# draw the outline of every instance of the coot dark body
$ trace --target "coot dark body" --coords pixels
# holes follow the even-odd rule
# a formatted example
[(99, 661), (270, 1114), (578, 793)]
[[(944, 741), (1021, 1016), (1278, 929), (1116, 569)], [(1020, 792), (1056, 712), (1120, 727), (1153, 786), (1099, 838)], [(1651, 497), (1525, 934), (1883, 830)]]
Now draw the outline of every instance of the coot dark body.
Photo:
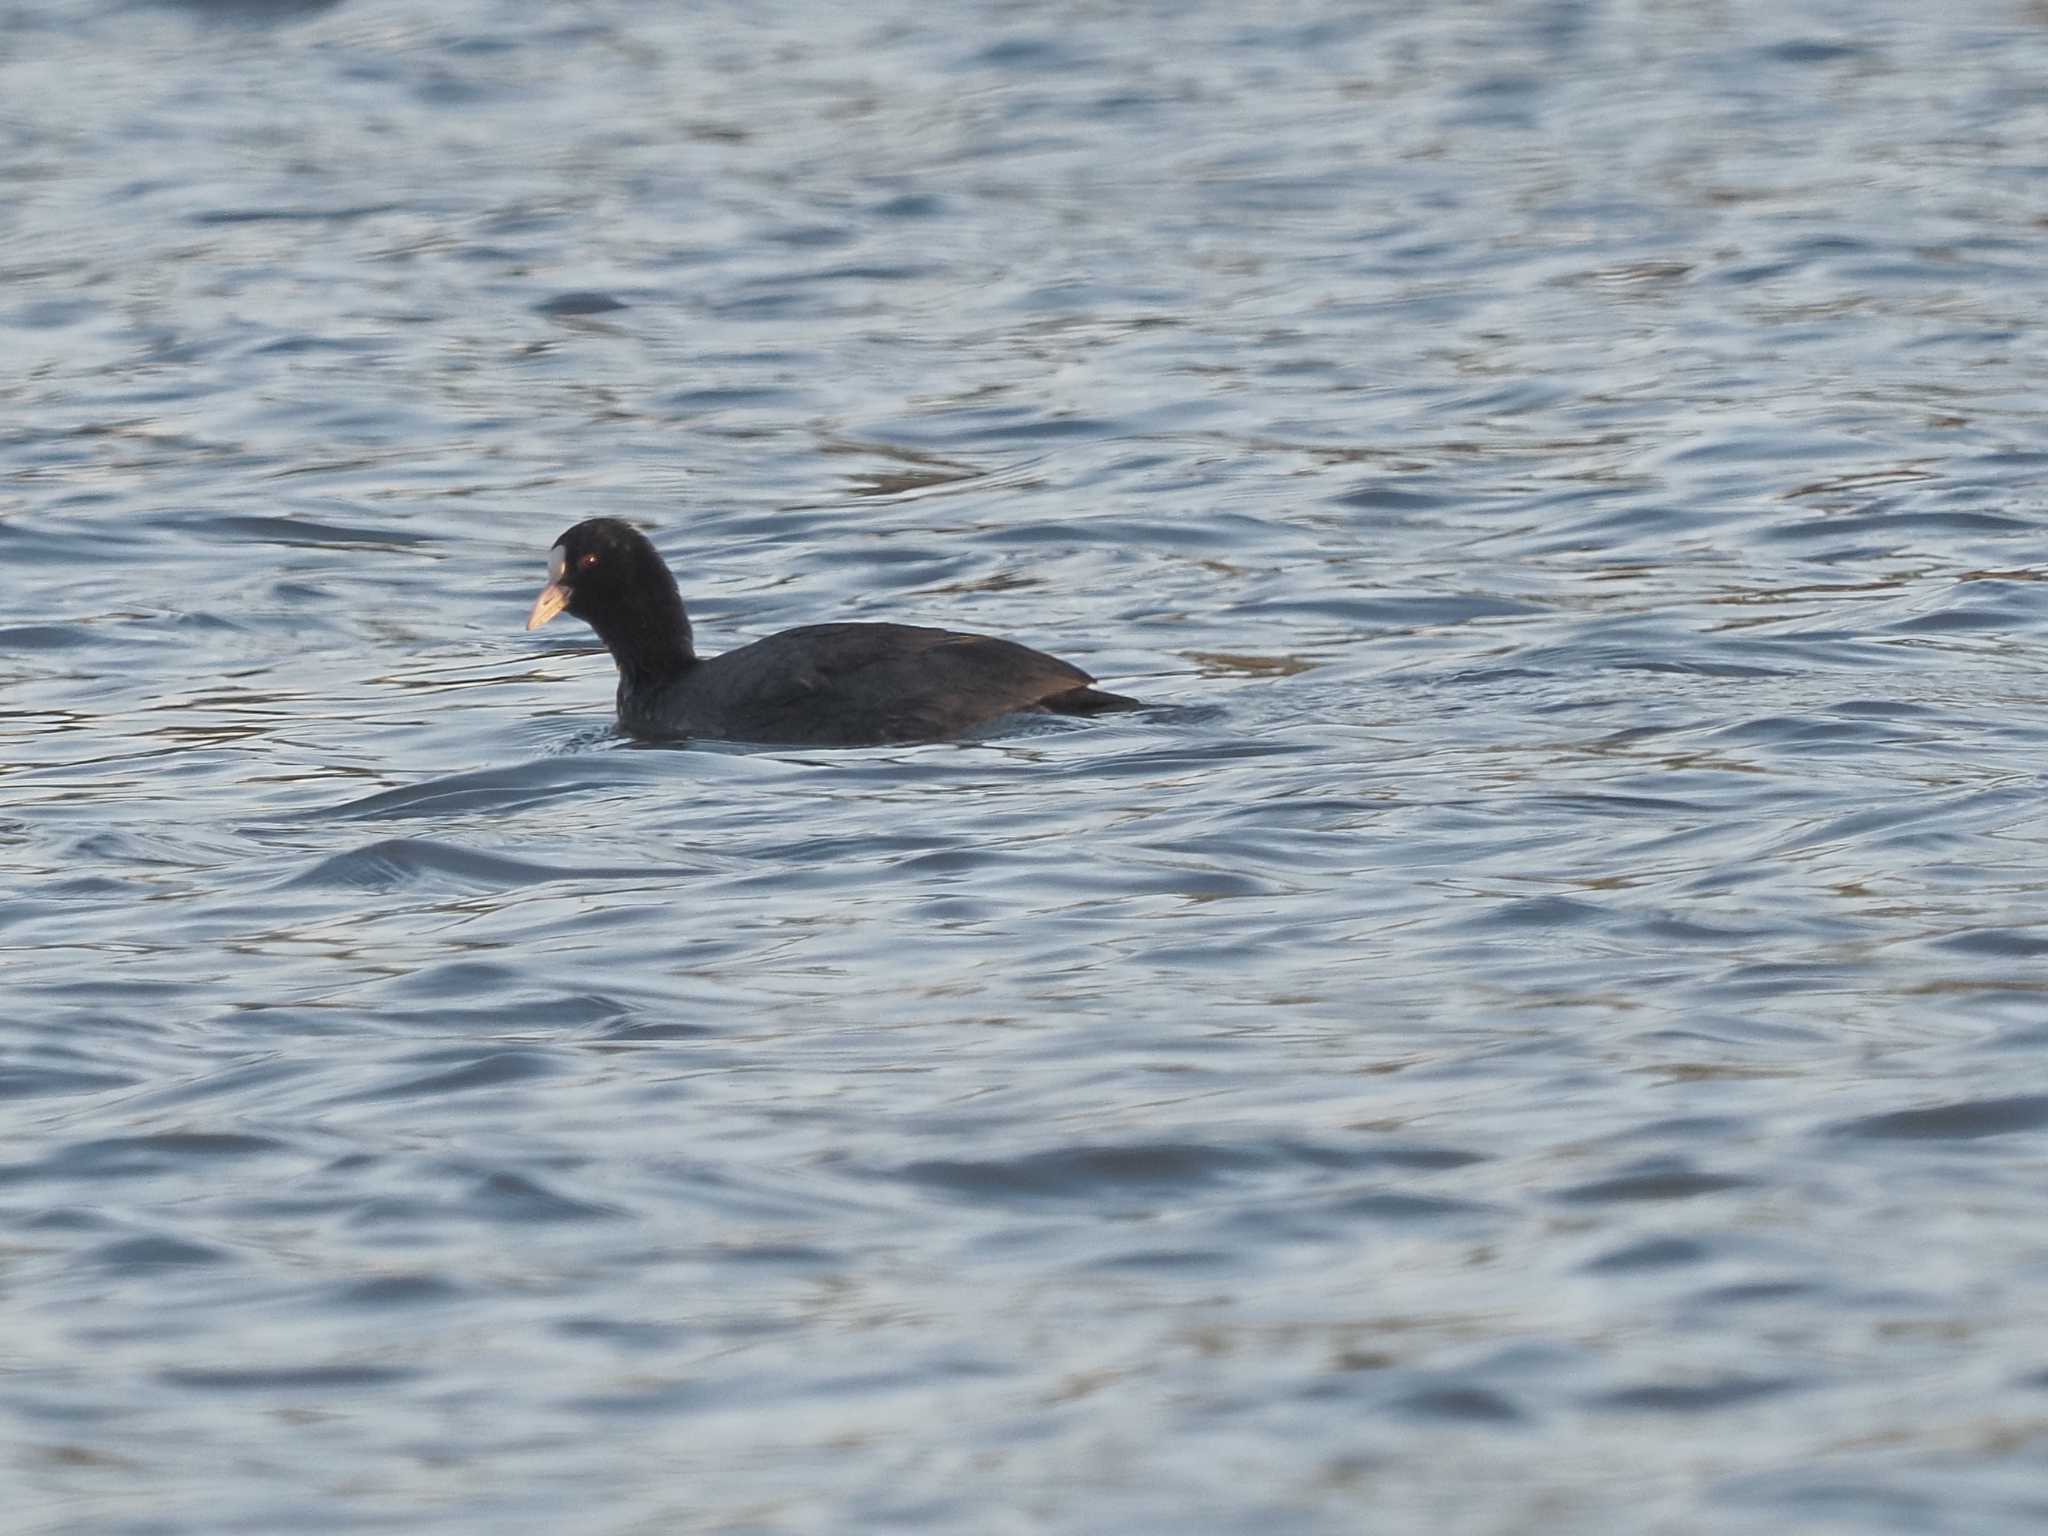
[(701, 736), (765, 744), (862, 745), (940, 740), (1003, 715), (1031, 709), (1078, 715), (1140, 707), (1137, 701), (1094, 688), (1090, 675), (1063, 661), (1006, 639), (894, 624), (830, 623), (791, 629), (715, 657), (698, 657), (675, 580), (649, 539), (622, 521), (600, 517), (570, 527), (551, 551), (549, 581), (536, 601), (526, 627), (534, 630), (565, 611), (590, 623), (618, 665), (618, 720), (627, 731), (648, 736)]

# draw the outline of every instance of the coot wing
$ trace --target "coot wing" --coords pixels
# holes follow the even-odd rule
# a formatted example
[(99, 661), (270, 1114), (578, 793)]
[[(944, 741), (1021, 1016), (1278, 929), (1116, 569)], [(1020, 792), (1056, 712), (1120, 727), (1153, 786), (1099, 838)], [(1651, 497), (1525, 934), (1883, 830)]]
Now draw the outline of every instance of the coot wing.
[(840, 623), (798, 627), (700, 663), (677, 691), (677, 728), (747, 740), (826, 744), (855, 744), (930, 739), (952, 735), (1004, 714), (1036, 707), (1049, 698), (1090, 684), (1089, 675), (1064, 661), (1001, 638), (893, 624)]

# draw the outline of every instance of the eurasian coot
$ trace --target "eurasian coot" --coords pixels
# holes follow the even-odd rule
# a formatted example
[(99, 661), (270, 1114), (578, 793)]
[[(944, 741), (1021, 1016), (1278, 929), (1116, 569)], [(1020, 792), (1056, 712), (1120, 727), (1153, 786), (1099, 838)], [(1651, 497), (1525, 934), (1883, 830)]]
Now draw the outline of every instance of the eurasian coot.
[(1141, 707), (1137, 701), (1093, 688), (1091, 676), (1064, 661), (1001, 638), (885, 623), (831, 623), (794, 628), (716, 657), (698, 657), (675, 579), (649, 539), (623, 521), (597, 517), (567, 529), (550, 553), (550, 577), (531, 610), (526, 628), (537, 629), (565, 610), (592, 626), (617, 664), (619, 724), (636, 735), (703, 736), (755, 743), (850, 746), (949, 738), (1004, 714), (1034, 709), (1077, 715)]

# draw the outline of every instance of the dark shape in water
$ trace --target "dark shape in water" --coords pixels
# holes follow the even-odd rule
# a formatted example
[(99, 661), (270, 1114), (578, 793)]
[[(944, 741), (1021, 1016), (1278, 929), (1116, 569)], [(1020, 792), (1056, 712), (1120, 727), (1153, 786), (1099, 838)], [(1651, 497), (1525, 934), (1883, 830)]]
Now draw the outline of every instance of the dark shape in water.
[(283, 23), (314, 16), (337, 7), (342, 0), (168, 0), (174, 7), (192, 12), (212, 22), (255, 27)]
[(608, 294), (596, 291), (575, 290), (558, 294), (533, 305), (535, 312), (552, 317), (577, 317), (623, 310), (629, 306)]
[(567, 529), (550, 552), (550, 578), (528, 616), (529, 631), (567, 611), (592, 626), (618, 665), (618, 721), (629, 732), (653, 736), (699, 736), (768, 744), (846, 746), (929, 741), (953, 737), (1004, 714), (1032, 710), (1081, 715), (1142, 707), (1137, 701), (1093, 688), (1091, 676), (1064, 661), (1005, 639), (887, 623), (832, 623), (794, 628), (716, 657), (699, 658), (675, 579), (649, 539), (623, 521), (598, 517)]

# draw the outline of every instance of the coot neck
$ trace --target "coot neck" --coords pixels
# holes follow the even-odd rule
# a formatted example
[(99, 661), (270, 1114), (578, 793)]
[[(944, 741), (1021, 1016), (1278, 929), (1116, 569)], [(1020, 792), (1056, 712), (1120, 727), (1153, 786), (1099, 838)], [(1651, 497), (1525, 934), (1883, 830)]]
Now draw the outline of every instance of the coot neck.
[(671, 585), (667, 591), (644, 594), (636, 601), (590, 621), (617, 665), (622, 690), (635, 692), (665, 685), (692, 669), (699, 662), (693, 647), (691, 627), (680, 598)]

